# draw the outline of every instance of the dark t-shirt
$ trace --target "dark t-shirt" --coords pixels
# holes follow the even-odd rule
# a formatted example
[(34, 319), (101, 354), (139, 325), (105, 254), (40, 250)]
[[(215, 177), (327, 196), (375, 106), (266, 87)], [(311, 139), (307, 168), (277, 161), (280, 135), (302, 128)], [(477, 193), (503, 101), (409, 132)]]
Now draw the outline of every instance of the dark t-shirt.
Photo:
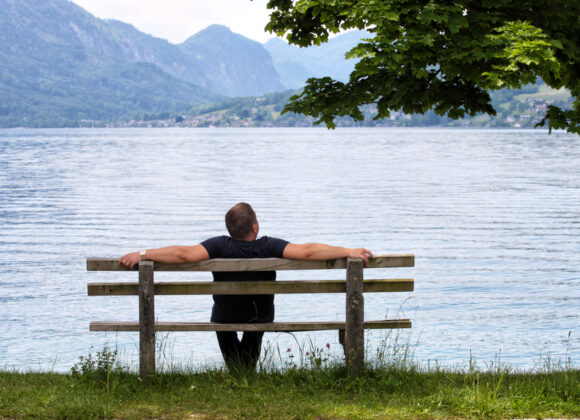
[[(213, 295), (214, 305), (211, 318), (211, 322), (236, 322), (240, 323), (255, 322), (272, 322), (274, 318), (274, 295)], [(284, 250), (288, 242), (284, 240), (265, 236), (251, 242), (235, 240), (228, 236), (219, 236), (207, 240), (201, 243), (207, 251), (211, 258), (282, 258)], [(276, 271), (265, 271), (251, 272), (244, 271), (240, 272), (213, 272), (214, 281), (272, 281), (276, 279)]]

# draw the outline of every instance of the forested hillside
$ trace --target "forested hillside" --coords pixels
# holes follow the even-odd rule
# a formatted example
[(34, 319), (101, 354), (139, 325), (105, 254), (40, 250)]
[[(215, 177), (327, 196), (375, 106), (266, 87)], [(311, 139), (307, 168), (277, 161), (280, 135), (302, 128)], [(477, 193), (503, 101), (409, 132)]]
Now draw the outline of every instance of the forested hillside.
[[(493, 128), (532, 128), (541, 118), (549, 104), (569, 106), (572, 98), (567, 91), (554, 91), (541, 82), (536, 85), (528, 85), (516, 90), (505, 89), (491, 93), (493, 103), (498, 112), (496, 116), (481, 115), (457, 120), (438, 116), (431, 112), (423, 114), (408, 115), (394, 111), (388, 119), (373, 120), (377, 109), (371, 105), (360, 108), (366, 120), (358, 123), (347, 117), (337, 118), (337, 127), (365, 126), (370, 127), (410, 127), (433, 126)], [(171, 117), (166, 116), (151, 116), (145, 121), (134, 122), (128, 126), (178, 126), (199, 127), (267, 127), (271, 126), (308, 127), (313, 126), (314, 118), (290, 112), (282, 114), (290, 96), (298, 94), (300, 90), (291, 90), (257, 97), (234, 98), (220, 103), (197, 105), (185, 112)], [(120, 126), (127, 126), (123, 122)]]
[(81, 8), (66, 0), (4, 0), (0, 14), (0, 127), (21, 126), (69, 126), (91, 122), (139, 120), (145, 115), (181, 112), (195, 104), (219, 101), (228, 96), (258, 95), (283, 89), (268, 54), (260, 44), (233, 33), (226, 27), (210, 27), (179, 46), (140, 32), (130, 25), (120, 22), (97, 19)]

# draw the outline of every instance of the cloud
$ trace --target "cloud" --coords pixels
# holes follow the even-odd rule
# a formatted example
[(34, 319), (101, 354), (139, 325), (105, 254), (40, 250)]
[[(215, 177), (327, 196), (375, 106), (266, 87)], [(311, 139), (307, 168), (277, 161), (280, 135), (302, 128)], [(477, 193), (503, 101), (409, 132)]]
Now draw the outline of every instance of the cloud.
[(213, 0), (209, 1), (197, 0), (71, 0), (98, 18), (116, 19), (131, 24), (141, 31), (170, 41), (174, 43), (180, 43), (192, 35), (213, 24), (220, 24), (228, 26), (232, 31), (263, 43), (274, 36), (264, 31), (264, 27), (268, 21), (269, 12), (266, 6), (268, 0)]

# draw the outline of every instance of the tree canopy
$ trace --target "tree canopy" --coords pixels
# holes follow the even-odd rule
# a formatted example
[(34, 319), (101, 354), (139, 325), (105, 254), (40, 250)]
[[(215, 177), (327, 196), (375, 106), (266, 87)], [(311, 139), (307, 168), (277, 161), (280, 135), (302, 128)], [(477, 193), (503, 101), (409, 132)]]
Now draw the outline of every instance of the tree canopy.
[(432, 0), (269, 0), (270, 20), (266, 29), (288, 39), (290, 43), (301, 46), (319, 45), (327, 41), (330, 34), (355, 28), (368, 31), (371, 35), (347, 53), (347, 58), (359, 59), (346, 84), (328, 77), (309, 79), (302, 93), (293, 97), (284, 110), (313, 116), (333, 129), (336, 116), (349, 116), (359, 121), (364, 118), (358, 107), (365, 104), (377, 104), (376, 119), (388, 118), (392, 110), (421, 114), (431, 109), (439, 115), (446, 115), (454, 119), (483, 112), (495, 116), (488, 91), (506, 88), (519, 88), (540, 78), (551, 88), (569, 90), (573, 98), (572, 110), (550, 105), (539, 126), (547, 125), (549, 129), (563, 129), (580, 134), (580, 0), (570, 0)]

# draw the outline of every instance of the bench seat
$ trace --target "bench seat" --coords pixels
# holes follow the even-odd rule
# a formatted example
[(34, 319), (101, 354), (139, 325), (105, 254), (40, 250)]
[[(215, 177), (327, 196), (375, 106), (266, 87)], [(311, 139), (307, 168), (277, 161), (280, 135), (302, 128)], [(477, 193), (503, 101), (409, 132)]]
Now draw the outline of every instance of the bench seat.
[[(330, 321), (328, 322), (283, 322), (261, 323), (226, 324), (209, 322), (155, 322), (155, 331), (170, 331), (174, 332), (179, 331), (250, 331), (283, 332), (313, 331), (322, 330), (346, 330), (346, 322), (342, 321)], [(90, 331), (139, 332), (139, 322), (112, 322), (96, 321), (90, 323)], [(364, 321), (364, 329), (388, 329), (411, 328), (412, 325), (410, 319), (396, 319), (390, 320)]]

